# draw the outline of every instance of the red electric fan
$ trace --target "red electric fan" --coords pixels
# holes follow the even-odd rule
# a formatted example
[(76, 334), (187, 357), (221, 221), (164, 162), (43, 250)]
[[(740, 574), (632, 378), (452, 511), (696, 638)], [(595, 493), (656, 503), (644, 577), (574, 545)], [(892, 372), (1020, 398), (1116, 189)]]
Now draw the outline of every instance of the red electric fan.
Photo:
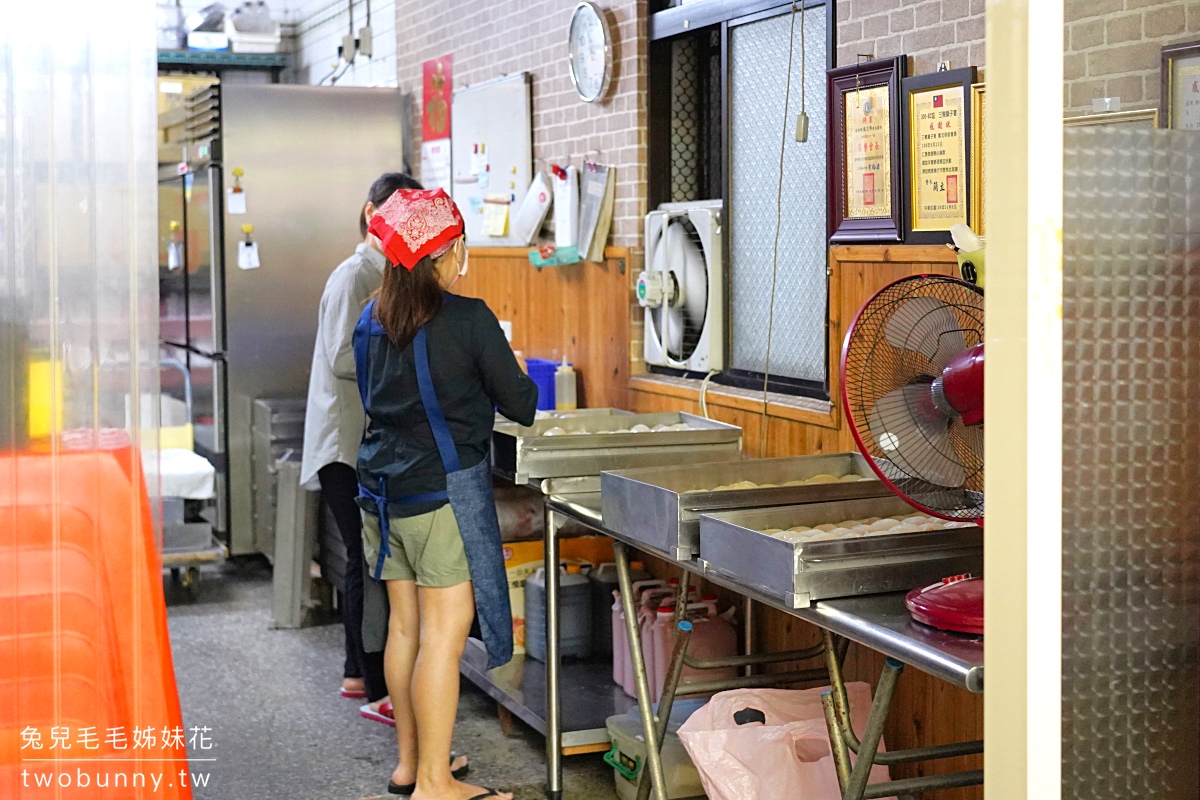
[[(882, 289), (862, 307), (845, 336), (840, 373), (844, 408), (858, 447), (884, 483), (901, 498), (923, 512), (947, 519), (983, 522), (983, 356), (984, 302), (981, 288), (957, 279), (933, 274), (903, 278)], [(945, 630), (982, 634), (983, 579), (955, 575), (937, 584), (912, 590), (906, 600), (915, 620)]]

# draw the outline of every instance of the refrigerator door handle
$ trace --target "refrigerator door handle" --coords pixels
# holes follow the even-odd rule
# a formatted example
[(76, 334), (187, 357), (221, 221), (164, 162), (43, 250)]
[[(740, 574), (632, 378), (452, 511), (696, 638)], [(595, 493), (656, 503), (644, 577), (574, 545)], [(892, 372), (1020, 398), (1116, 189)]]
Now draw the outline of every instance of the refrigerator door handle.
[(227, 349), (225, 310), (225, 272), (223, 183), (221, 165), (211, 163), (208, 168), (210, 228), (210, 253), (213, 349), (217, 353), (225, 353)]

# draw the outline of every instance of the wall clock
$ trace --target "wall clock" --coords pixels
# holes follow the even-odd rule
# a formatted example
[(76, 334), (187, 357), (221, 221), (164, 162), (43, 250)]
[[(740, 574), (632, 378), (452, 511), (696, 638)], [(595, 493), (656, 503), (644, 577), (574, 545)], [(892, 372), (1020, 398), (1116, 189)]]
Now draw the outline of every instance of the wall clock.
[(591, 103), (601, 100), (607, 91), (611, 80), (613, 54), (611, 30), (604, 12), (592, 2), (580, 2), (574, 10), (569, 27), (569, 63), (571, 79), (579, 96), (583, 101)]

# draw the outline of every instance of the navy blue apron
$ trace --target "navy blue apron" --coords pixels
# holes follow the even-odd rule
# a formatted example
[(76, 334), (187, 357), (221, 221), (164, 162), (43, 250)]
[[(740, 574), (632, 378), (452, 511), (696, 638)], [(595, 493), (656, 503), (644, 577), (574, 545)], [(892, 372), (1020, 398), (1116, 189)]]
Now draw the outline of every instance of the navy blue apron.
[[(413, 495), (389, 496), (385, 478), (380, 476), (378, 495), (359, 483), (360, 496), (374, 502), (380, 526), (380, 550), (371, 576), (379, 581), (384, 562), (390, 555), (389, 503), (414, 504), (448, 500), (461, 532), (472, 581), (478, 619), (488, 658), (489, 670), (511, 661), (513, 650), (512, 619), (499, 525), (495, 507), (489, 459), (485, 458), (477, 466), (463, 469), (448, 426), (439, 404), (430, 372), (426, 331), (423, 326), (416, 333), (413, 346), (420, 397), (446, 473), (447, 490)], [(353, 343), (359, 391), (368, 414), (369, 349), (371, 337), (386, 335), (373, 313), (375, 304), (373, 299), (367, 304), (354, 331)]]

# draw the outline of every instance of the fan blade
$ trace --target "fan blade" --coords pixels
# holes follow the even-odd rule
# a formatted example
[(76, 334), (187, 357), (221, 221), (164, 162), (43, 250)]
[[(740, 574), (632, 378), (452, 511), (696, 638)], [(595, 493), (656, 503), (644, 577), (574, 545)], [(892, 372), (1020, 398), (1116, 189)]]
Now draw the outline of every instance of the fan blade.
[(933, 409), (929, 384), (912, 384), (892, 391), (877, 401), (869, 414), (869, 429), (876, 443), (888, 459), (911, 475), (937, 485), (954, 488), (962, 485), (967, 478), (966, 470), (950, 456), (953, 452), (948, 432), (948, 421)]
[(698, 332), (705, 320), (708, 298), (708, 284), (707, 267), (702, 250), (681, 225), (676, 227), (681, 235), (679, 251), (682, 255), (681, 263), (675, 272), (683, 289), (683, 305), (688, 324)]
[(931, 362), (933, 374), (939, 374), (954, 356), (966, 348), (961, 324), (949, 306), (936, 298), (928, 297), (917, 297), (901, 301), (894, 308), (885, 325), (886, 340), (895, 347), (919, 352)]
[(684, 312), (681, 307), (664, 304), (660, 310), (663, 315), (665, 331), (665, 343), (669, 356), (676, 361), (684, 360), (683, 346), (685, 323)]

